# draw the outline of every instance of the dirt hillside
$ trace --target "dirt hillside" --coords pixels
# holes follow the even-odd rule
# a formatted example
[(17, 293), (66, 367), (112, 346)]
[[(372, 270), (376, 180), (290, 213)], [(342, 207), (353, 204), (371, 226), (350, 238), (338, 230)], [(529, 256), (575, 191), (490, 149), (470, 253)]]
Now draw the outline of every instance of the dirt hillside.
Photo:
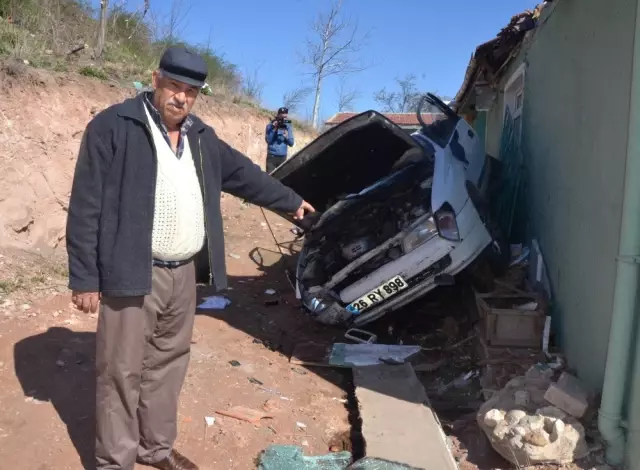
[[(105, 108), (135, 94), (134, 89), (77, 75), (51, 73), (17, 65), (1, 64), (0, 69), (0, 85), (3, 91), (3, 98), (0, 102), (0, 247), (8, 247), (35, 250), (43, 254), (61, 254), (65, 246), (64, 235), (66, 212), (77, 153), (84, 128), (94, 114)], [(254, 160), (257, 164), (263, 165), (265, 156), (264, 129), (269, 117), (264, 111), (203, 96), (196, 107), (196, 113), (215, 129), (222, 138)], [(312, 135), (297, 130), (295, 151), (311, 141)]]

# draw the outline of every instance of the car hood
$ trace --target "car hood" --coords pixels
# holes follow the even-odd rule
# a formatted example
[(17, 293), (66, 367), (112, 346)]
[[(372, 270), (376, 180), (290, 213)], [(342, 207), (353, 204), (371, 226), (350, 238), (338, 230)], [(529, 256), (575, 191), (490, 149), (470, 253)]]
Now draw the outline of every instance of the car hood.
[(394, 164), (408, 150), (413, 148), (420, 149), (418, 143), (407, 133), (377, 111), (368, 111), (357, 115), (326, 131), (272, 172), (272, 176), (291, 188), (319, 211), (323, 212), (344, 196), (359, 193), (392, 173)]

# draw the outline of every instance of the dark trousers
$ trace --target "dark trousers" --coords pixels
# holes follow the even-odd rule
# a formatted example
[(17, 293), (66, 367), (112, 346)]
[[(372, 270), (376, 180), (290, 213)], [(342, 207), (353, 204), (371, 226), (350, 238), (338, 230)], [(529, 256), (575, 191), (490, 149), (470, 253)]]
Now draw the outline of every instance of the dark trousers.
[(279, 156), (271, 154), (267, 154), (266, 165), (266, 173), (270, 173), (283, 163), (286, 159), (286, 156)]
[(96, 461), (98, 470), (133, 470), (136, 460), (147, 464), (156, 463), (168, 456), (177, 436), (177, 414), (178, 400), (188, 367), (196, 304), (195, 266), (193, 262), (173, 269), (154, 266), (152, 273), (152, 293), (144, 297), (102, 298), (97, 331), (97, 410)]

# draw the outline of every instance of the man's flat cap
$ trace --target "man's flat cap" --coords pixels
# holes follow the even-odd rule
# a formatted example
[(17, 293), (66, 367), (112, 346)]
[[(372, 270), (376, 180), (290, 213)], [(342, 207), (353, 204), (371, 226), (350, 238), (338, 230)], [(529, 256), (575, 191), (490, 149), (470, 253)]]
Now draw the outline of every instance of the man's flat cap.
[(201, 87), (204, 85), (208, 72), (207, 64), (200, 55), (181, 46), (170, 46), (163, 54), (160, 61), (159, 67), (165, 77), (185, 83), (189, 85)]

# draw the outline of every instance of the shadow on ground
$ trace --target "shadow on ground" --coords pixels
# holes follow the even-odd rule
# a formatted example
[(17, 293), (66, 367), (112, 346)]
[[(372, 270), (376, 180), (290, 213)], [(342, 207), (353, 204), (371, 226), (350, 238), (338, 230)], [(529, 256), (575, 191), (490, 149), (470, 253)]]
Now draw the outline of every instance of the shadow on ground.
[(42, 401), (50, 401), (66, 426), (70, 437), (79, 455), (84, 468), (94, 468), (95, 464), (94, 454), (95, 438), (95, 333), (76, 332), (60, 327), (53, 327), (43, 333), (26, 338), (14, 345), (14, 360), (16, 373), (25, 396)]

